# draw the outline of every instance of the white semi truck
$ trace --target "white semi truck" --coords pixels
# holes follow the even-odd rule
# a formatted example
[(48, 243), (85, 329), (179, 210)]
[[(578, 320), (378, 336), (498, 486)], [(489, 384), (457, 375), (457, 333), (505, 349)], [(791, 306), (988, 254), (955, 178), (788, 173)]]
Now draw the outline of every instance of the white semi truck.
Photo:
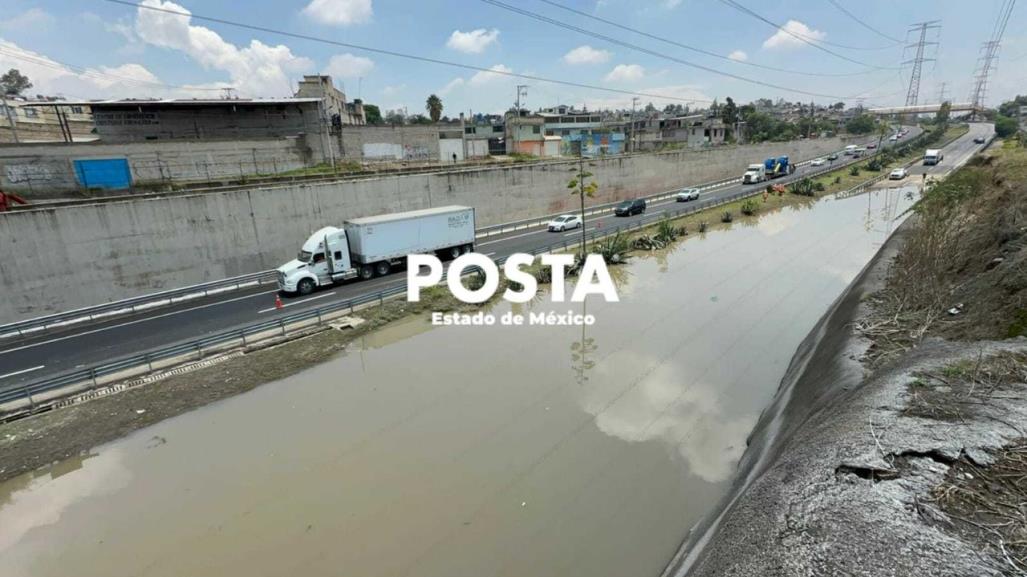
[(743, 184), (750, 184), (759, 183), (767, 180), (765, 169), (765, 165), (761, 163), (755, 163), (747, 166), (745, 173), (743, 175)]
[(309, 294), (318, 287), (330, 285), (338, 281), (355, 278), (364, 280), (388, 274), (394, 267), (403, 265), (408, 254), (435, 253), (444, 258), (453, 258), (473, 250), (475, 238), (474, 208), (462, 206), (447, 206), (436, 208), (352, 219), (344, 222), (342, 228), (329, 226), (314, 232), (303, 245), (297, 258), (277, 268), (279, 289), (287, 293)]

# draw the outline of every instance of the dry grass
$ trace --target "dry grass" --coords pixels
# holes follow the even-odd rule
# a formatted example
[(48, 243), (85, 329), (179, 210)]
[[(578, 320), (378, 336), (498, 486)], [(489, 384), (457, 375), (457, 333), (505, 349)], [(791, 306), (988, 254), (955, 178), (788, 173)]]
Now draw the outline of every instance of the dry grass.
[(988, 466), (977, 465), (966, 459), (959, 460), (949, 469), (945, 482), (934, 489), (931, 496), (935, 505), (949, 517), (951, 528), (965, 538), (981, 545), (982, 551), (998, 560), (1002, 573), (1011, 576), (1027, 575), (1027, 438), (1019, 441), (1006, 446), (995, 454), (995, 462)]
[[(1006, 338), (1015, 334), (1027, 315), (1020, 312), (1027, 309), (1027, 231), (1027, 150), (1001, 150), (973, 162), (945, 180), (930, 186), (921, 201), (914, 207), (915, 217), (905, 243), (890, 269), (887, 287), (870, 298), (871, 313), (857, 324), (857, 328), (873, 342), (866, 358), (872, 366), (878, 366), (914, 347), (929, 333), (952, 339)], [(957, 314), (947, 313), (954, 307), (960, 308)]]

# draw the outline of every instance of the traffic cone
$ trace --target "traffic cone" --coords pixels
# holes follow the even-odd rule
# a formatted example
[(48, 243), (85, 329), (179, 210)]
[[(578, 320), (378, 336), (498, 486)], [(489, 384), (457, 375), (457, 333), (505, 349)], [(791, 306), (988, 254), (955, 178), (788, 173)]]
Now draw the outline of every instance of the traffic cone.
[(275, 300), (275, 308), (281, 311), (284, 307), (280, 295), (276, 293)]

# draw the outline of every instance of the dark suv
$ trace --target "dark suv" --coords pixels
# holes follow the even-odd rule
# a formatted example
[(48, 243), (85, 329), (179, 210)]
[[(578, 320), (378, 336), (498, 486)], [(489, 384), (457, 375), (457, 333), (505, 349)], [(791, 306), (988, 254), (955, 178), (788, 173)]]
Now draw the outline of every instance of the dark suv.
[(616, 207), (614, 212), (616, 216), (630, 216), (644, 213), (646, 209), (646, 203), (644, 199), (636, 199), (632, 200), (625, 200)]

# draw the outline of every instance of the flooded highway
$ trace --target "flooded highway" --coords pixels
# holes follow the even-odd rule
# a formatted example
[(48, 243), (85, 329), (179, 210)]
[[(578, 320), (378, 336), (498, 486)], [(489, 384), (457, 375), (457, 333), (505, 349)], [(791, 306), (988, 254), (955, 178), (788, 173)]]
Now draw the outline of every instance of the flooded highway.
[(638, 255), (612, 270), (622, 301), (556, 305), (543, 298), (527, 305), (494, 304), (489, 312), (587, 312), (597, 319), (592, 327), (488, 326), (432, 327), (427, 316), (404, 319), (353, 344), (345, 354), (294, 376), (155, 425), (74, 458), (0, 484), (0, 574), (4, 576), (278, 576), (282, 575), (441, 576), (659, 575), (693, 525), (724, 496), (751, 429), (773, 395), (798, 344), (890, 234), (915, 196), (912, 188), (878, 190), (842, 200), (830, 198), (772, 212), (699, 235), (694, 233), (665, 251)]

